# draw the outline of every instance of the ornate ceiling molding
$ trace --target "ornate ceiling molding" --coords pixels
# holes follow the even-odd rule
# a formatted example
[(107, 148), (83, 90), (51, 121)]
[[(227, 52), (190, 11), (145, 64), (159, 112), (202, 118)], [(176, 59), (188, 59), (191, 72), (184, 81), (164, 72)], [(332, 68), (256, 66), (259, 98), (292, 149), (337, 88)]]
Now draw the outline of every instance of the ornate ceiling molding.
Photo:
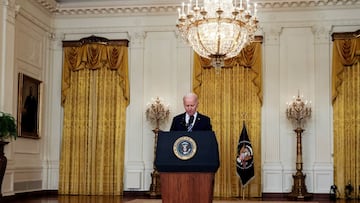
[[(129, 1), (125, 0), (114, 2), (116, 1), (105, 1), (101, 4), (97, 2), (67, 3), (60, 4), (53, 0), (34, 0), (39, 4), (49, 11), (51, 13), (58, 16), (77, 15), (92, 15), (96, 14), (111, 15), (128, 15), (168, 13), (174, 13), (180, 5), (172, 2), (163, 0), (151, 1), (151, 2), (143, 0), (142, 1), (138, 0)], [(261, 0), (257, 2), (259, 10), (278, 9), (290, 9), (313, 8), (319, 9), (320, 8), (353, 8), (360, 8), (360, 1), (356, 0)]]
[(57, 11), (57, 7), (60, 5), (54, 0), (36, 0), (36, 2), (37, 2), (51, 13), (55, 13)]

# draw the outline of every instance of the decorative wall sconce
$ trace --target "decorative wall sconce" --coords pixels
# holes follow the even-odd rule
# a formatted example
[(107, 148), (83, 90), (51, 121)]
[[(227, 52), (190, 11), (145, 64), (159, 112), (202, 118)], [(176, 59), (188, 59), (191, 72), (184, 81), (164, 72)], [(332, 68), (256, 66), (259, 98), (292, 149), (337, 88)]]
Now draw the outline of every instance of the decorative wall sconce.
[(153, 131), (155, 135), (153, 153), (154, 151), (153, 171), (151, 174), (152, 179), (150, 187), (150, 196), (154, 196), (152, 197), (158, 196), (161, 194), (160, 187), (160, 177), (158, 172), (154, 164), (156, 153), (157, 141), (158, 137), (158, 133), (160, 130), (160, 125), (164, 123), (169, 117), (170, 112), (169, 107), (169, 105), (165, 105), (162, 100), (158, 96), (156, 99), (152, 99), (152, 103), (148, 104), (147, 107), (145, 114), (146, 114), (146, 118), (154, 128)]
[(304, 200), (312, 198), (312, 194), (308, 193), (306, 188), (305, 179), (306, 175), (304, 175), (302, 171), (303, 167), (302, 156), (302, 138), (301, 136), (304, 131), (303, 127), (305, 122), (311, 115), (311, 111), (310, 102), (302, 100), (302, 97), (298, 94), (297, 98), (294, 101), (287, 103), (286, 115), (288, 120), (292, 121), (295, 128), (294, 130), (297, 135), (297, 142), (296, 147), (297, 145), (296, 166), (296, 174), (293, 175), (293, 181), (292, 192), (287, 196), (291, 199)]

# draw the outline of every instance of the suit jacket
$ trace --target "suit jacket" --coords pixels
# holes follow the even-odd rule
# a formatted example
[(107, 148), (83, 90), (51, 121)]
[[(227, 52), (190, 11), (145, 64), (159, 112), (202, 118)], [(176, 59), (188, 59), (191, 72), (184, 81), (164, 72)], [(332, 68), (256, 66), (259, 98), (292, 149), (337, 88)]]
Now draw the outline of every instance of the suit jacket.
[[(192, 131), (212, 131), (212, 127), (211, 122), (209, 117), (201, 114), (198, 112), (197, 116), (195, 120), (194, 125), (192, 129)], [(170, 130), (171, 131), (187, 131), (187, 128), (185, 118), (186, 113), (182, 113), (174, 117), (172, 123)]]

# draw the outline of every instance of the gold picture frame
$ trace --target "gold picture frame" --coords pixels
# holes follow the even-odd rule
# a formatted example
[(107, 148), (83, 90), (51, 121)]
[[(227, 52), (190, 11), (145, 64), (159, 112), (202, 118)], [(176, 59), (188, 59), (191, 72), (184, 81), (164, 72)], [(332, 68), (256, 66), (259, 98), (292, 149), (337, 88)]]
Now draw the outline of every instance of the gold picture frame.
[(41, 81), (33, 78), (22, 73), (19, 73), (18, 82), (18, 97), (17, 118), (18, 136), (20, 137), (38, 139), (40, 138), (39, 132), (40, 110), (40, 95), (41, 91), (40, 87)]

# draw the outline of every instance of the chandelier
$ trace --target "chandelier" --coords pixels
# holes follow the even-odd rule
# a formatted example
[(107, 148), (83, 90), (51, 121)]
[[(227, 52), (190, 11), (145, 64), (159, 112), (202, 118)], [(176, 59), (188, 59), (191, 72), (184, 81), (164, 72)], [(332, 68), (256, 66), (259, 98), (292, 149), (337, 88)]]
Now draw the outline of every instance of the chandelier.
[(254, 36), (258, 26), (256, 2), (252, 7), (253, 15), (251, 13), (251, 6), (248, 0), (244, 4), (242, 0), (238, 2), (235, 0), (204, 0), (201, 8), (197, 0), (193, 6), (192, 0), (186, 5), (183, 1), (181, 8), (178, 8), (178, 18), (177, 27), (183, 39), (201, 56), (212, 60), (212, 65), (216, 68), (221, 68), (224, 64), (224, 60), (230, 58), (237, 56), (244, 47), (254, 40)]
[(303, 101), (299, 94), (298, 94), (297, 98), (294, 97), (295, 100), (291, 102), (287, 103), (288, 106), (286, 110), (286, 115), (288, 119), (293, 121), (296, 128), (302, 128), (304, 124), (305, 120), (311, 116), (311, 106), (310, 108), (311, 102), (305, 101)]

